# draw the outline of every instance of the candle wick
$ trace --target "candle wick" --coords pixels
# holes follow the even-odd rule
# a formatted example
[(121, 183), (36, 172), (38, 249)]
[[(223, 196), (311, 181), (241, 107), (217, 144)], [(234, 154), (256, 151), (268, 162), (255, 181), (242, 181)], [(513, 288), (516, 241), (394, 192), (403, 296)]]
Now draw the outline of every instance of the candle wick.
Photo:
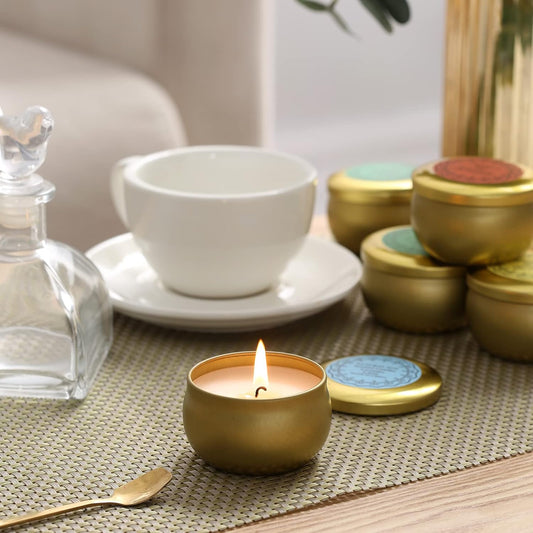
[(263, 386), (261, 386), (257, 388), (255, 392), (255, 398), (257, 398), (259, 394), (259, 391), (262, 390), (267, 391), (267, 388)]

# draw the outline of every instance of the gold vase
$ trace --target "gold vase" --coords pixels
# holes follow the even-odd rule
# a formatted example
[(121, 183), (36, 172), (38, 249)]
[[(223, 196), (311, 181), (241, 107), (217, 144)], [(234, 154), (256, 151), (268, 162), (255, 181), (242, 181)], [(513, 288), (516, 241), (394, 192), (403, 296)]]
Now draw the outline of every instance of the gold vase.
[(533, 59), (532, 55), (533, 27), (533, 0), (448, 0), (447, 8), (444, 116), (442, 152), (444, 156), (469, 155), (488, 156), (529, 165), (533, 164)]

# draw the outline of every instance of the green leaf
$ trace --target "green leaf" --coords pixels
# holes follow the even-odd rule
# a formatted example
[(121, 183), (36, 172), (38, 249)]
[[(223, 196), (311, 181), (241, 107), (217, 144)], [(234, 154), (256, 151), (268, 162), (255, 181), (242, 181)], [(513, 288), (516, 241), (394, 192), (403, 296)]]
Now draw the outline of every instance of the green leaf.
[(353, 35), (352, 31), (347, 24), (343, 19), (336, 11), (332, 10), (330, 10), (331, 15), (334, 19), (338, 26), (347, 33)]
[(381, 3), (377, 0), (360, 0), (363, 5), (374, 17), (387, 32), (390, 33), (392, 32), (392, 26), (388, 18), (388, 12)]
[(319, 11), (329, 11), (329, 5), (322, 4), (322, 3), (311, 0), (297, 0), (299, 3), (308, 8), (312, 10)]
[(393, 19), (402, 24), (408, 22), (410, 18), (410, 11), (409, 6), (406, 0), (381, 0), (381, 2)]

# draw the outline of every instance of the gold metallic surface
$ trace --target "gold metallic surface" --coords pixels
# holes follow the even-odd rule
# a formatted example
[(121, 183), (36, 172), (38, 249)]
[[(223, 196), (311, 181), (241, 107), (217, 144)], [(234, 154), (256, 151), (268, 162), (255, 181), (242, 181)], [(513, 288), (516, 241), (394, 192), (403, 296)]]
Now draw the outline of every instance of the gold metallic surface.
[(384, 180), (373, 180), (359, 179), (346, 175), (345, 171), (340, 171), (330, 176), (328, 180), (328, 190), (331, 195), (348, 202), (352, 202), (360, 204), (366, 203), (371, 204), (381, 203), (394, 204), (394, 203), (403, 204), (408, 203), (411, 195), (412, 185), (411, 179)]
[(337, 242), (359, 254), (361, 242), (369, 234), (386, 227), (409, 223), (410, 217), (410, 202), (412, 191), (412, 183), (410, 179), (376, 181), (358, 179), (347, 176), (344, 171), (331, 175), (328, 181), (329, 200), (328, 207), (328, 217), (330, 228)]
[(377, 270), (371, 267), (364, 267), (361, 284), (366, 305), (376, 319), (381, 323), (394, 329), (414, 333), (436, 333), (456, 329), (465, 325), (464, 302), (466, 291), (463, 278), (425, 279), (391, 274)]
[(40, 520), (76, 510), (95, 506), (115, 504), (123, 506), (137, 505), (141, 503), (145, 502), (159, 492), (172, 479), (172, 474), (167, 470), (163, 468), (156, 468), (123, 485), (115, 490), (110, 497), (94, 499), (71, 503), (49, 509), (43, 510), (4, 520), (0, 520), (0, 529), (6, 528), (16, 525)]
[(520, 258), (512, 262), (491, 266), (471, 272), (467, 278), (467, 283), (469, 288), (488, 297), (507, 302), (513, 302), (533, 305), (533, 250), (529, 250)]
[(357, 204), (330, 197), (328, 207), (328, 216), (330, 228), (337, 242), (356, 253), (360, 251), (361, 243), (366, 236), (382, 228), (408, 223), (410, 219), (410, 205), (408, 201), (404, 204)]
[(511, 360), (523, 362), (533, 362), (533, 304), (519, 303), (491, 298), (472, 289), (467, 294), (467, 314), (470, 328), (474, 337), (483, 349), (494, 355)]
[[(432, 256), (446, 263), (464, 265), (482, 265), (504, 262), (517, 258), (527, 249), (533, 238), (533, 182), (531, 169), (522, 165), (514, 165), (492, 159), (470, 158), (452, 158), (423, 165), (413, 172), (413, 195), (411, 205), (411, 223), (422, 245)], [(474, 161), (475, 178), (485, 177), (482, 172), (490, 172), (490, 165), (506, 166), (517, 171), (517, 179), (495, 184), (485, 184), (454, 181), (438, 176), (439, 164), (471, 165)], [(490, 161), (489, 166), (483, 167), (481, 161)]]
[(447, 0), (444, 119), (443, 132), (443, 155), (485, 155), (533, 165), (533, 100), (531, 96), (533, 85), (533, 56), (532, 52), (533, 36), (533, 2), (529, 0)]
[(400, 253), (390, 248), (383, 243), (383, 237), (388, 233), (394, 230), (406, 229), (410, 226), (404, 225), (405, 226), (389, 227), (373, 233), (366, 238), (363, 248), (363, 254), (365, 264), (381, 271), (396, 274), (420, 278), (448, 278), (459, 277), (464, 278), (466, 271), (464, 267), (455, 265), (449, 265), (440, 263), (428, 255), (413, 255)]
[(492, 266), (474, 271), (468, 275), (467, 316), (473, 336), (484, 349), (495, 355), (516, 361), (533, 362), (533, 250), (529, 250), (518, 260), (500, 265)]
[(396, 252), (383, 245), (382, 237), (392, 228), (373, 233), (363, 241), (362, 248), (363, 271), (361, 286), (366, 305), (377, 320), (384, 325), (403, 331), (417, 333), (434, 333), (456, 329), (465, 325), (465, 307), (466, 287), (465, 278), (466, 270), (462, 267), (442, 265), (427, 256), (421, 255), (412, 256)]
[(185, 431), (191, 445), (201, 458), (215, 467), (228, 472), (256, 475), (275, 474), (295, 469), (307, 463), (322, 447), (328, 436), (331, 419), (331, 407), (324, 369), (315, 362), (300, 356), (275, 352), (267, 352), (268, 364), (301, 369), (320, 378), (319, 384), (309, 390), (293, 396), (274, 399), (248, 399), (232, 398), (206, 392), (193, 383), (198, 376), (216, 369), (245, 365), (253, 366), (255, 352), (242, 352), (218, 356), (202, 362), (192, 368), (189, 374), (183, 406), (183, 421)]
[[(414, 383), (401, 387), (386, 389), (377, 389), (363, 388), (346, 385), (335, 381), (328, 377), (328, 384), (333, 410), (360, 415), (387, 415), (402, 414), (417, 411), (432, 405), (439, 399), (441, 392), (442, 380), (440, 376), (435, 370), (423, 363), (405, 358), (419, 367), (422, 373), (421, 377)], [(334, 361), (329, 361), (322, 366), (326, 367)]]
[(444, 203), (424, 196), (415, 190), (411, 206), (411, 223), (422, 245), (432, 256), (446, 263), (462, 265), (482, 265), (505, 262), (516, 258), (527, 249), (533, 238), (533, 203), (510, 206), (491, 206), (487, 207)]

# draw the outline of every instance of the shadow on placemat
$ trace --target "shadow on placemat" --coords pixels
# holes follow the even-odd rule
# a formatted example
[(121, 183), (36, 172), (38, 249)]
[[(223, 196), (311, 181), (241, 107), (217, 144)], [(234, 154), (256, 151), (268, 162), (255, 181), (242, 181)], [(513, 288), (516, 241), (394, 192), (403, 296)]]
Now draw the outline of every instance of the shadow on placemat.
[[(441, 335), (409, 335), (382, 328), (368, 315), (358, 290), (344, 301), (315, 316), (279, 328), (251, 333), (227, 334), (206, 334), (166, 329), (116, 315), (114, 345), (87, 400), (70, 403), (6, 398), (0, 399), (2, 430), (0, 437), (0, 517), (109, 493), (117, 486), (158, 465), (171, 469), (175, 478), (151, 503), (134, 508), (105, 508), (67, 515), (36, 524), (36, 532), (51, 529), (105, 531), (216, 531), (294, 510), (351, 492), (378, 489), (437, 475), (532, 450), (532, 390), (533, 366), (505, 362), (480, 351), (467, 330)], [(365, 417), (334, 413), (329, 438), (317, 458), (300, 470), (279, 476), (253, 477), (224, 474), (204, 464), (191, 449), (183, 432), (181, 409), (188, 371), (195, 363), (213, 355), (242, 350), (254, 350), (260, 336), (268, 349), (300, 354), (319, 361), (361, 353), (378, 353), (407, 356), (427, 363), (436, 368), (444, 379), (443, 396), (436, 405), (418, 413), (393, 417)]]

